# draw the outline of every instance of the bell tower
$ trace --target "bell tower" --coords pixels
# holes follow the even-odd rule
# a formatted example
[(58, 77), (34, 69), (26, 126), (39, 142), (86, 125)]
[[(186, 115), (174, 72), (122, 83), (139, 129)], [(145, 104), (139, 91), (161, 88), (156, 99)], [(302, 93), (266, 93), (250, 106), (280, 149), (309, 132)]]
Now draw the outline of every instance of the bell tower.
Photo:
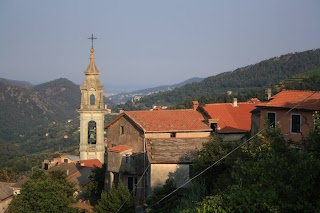
[[(80, 160), (94, 159), (98, 159), (102, 163), (104, 163), (104, 155), (105, 151), (104, 138), (104, 117), (107, 111), (104, 107), (104, 88), (99, 79), (99, 74), (100, 72), (95, 65), (94, 50), (93, 45), (91, 49), (90, 60), (90, 64), (84, 72), (86, 77), (83, 83), (80, 87), (81, 93), (81, 100), (80, 109), (76, 110), (80, 113)], [(94, 39), (92, 34), (92, 40)]]

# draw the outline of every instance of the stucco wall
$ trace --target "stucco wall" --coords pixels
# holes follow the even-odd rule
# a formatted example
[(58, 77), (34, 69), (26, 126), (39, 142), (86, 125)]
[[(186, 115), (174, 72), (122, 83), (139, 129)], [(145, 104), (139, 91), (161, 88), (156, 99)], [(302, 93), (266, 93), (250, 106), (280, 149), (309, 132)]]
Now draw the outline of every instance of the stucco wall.
[[(210, 136), (210, 132), (177, 132), (176, 134), (176, 138), (195, 138), (208, 137)], [(167, 138), (171, 138), (171, 134), (169, 133), (146, 133), (145, 136), (145, 138), (152, 139), (157, 139), (162, 138), (160, 139)]]
[[(131, 146), (132, 148), (132, 152), (136, 153), (137, 152), (144, 152), (142, 132), (133, 125), (124, 117), (122, 117), (116, 122), (108, 128), (108, 130), (106, 140), (107, 138), (107, 144), (108, 148), (111, 148), (113, 144), (114, 145), (124, 145)], [(121, 126), (123, 126), (123, 132), (125, 134), (121, 134)]]
[(227, 142), (234, 141), (241, 141), (245, 139), (244, 136), (245, 138), (245, 133), (238, 133), (234, 134), (230, 133), (231, 134), (224, 133), (226, 134), (219, 134), (222, 136), (223, 140)]
[(168, 178), (170, 178), (174, 180), (177, 186), (178, 187), (185, 183), (189, 180), (189, 164), (151, 164), (150, 167), (150, 186), (152, 191), (155, 187), (157, 187), (162, 186)]
[[(306, 111), (292, 110), (291, 112), (287, 113), (288, 110), (284, 109), (261, 109), (260, 114), (260, 130), (264, 128), (266, 124), (267, 113), (270, 112), (275, 112), (276, 114), (276, 127), (279, 127), (281, 130), (283, 135), (286, 140), (291, 140), (295, 142), (299, 142), (304, 138), (302, 137), (307, 137), (310, 131), (313, 127), (313, 118), (312, 116), (313, 112), (311, 111)], [(292, 133), (291, 130), (291, 115), (294, 114), (300, 114), (301, 116), (301, 133)]]

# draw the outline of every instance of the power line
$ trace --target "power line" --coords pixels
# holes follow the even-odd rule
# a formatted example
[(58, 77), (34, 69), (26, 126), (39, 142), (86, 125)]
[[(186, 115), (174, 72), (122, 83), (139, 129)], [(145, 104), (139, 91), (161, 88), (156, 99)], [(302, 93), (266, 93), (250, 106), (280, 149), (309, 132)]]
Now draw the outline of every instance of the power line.
[[(269, 128), (271, 127), (269, 126), (272, 125), (277, 121), (274, 121), (268, 126), (265, 127), (259, 131), (254, 135), (236, 147), (228, 153), (203, 170), (198, 174), (180, 186), (170, 193), (165, 196), (155, 203), (150, 206), (149, 208), (151, 208), (162, 201), (168, 197), (173, 194), (181, 188), (189, 183), (201, 175), (209, 169), (211, 168), (222, 160), (224, 159), (237, 150), (245, 144), (254, 138), (259, 134)], [(303, 102), (309, 98), (317, 92), (315, 90), (313, 93), (305, 98), (299, 102), (293, 107), (284, 114), (278, 119), (276, 120), (280, 120), (283, 117), (289, 113), (293, 110)]]
[[(137, 187), (136, 187), (140, 182), (144, 176), (146, 172), (150, 166), (150, 163), (144, 171), (142, 175), (138, 181), (136, 185), (135, 183), (135, 185), (130, 193), (131, 195)], [(119, 208), (117, 211), (118, 213), (124, 205), (128, 200), (128, 197)]]

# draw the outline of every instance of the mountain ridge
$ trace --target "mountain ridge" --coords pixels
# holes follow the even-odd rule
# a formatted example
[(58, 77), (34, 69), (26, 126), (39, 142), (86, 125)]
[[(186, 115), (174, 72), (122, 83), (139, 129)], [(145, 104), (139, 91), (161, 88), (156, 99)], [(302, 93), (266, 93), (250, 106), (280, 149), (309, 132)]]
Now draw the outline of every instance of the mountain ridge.
[(203, 80), (204, 78), (197, 77), (193, 77), (182, 82), (170, 85), (165, 85), (154, 87), (143, 89), (135, 90), (131, 92), (125, 92), (110, 96), (107, 98), (116, 104), (124, 103), (125, 102), (135, 97), (141, 97), (152, 94), (165, 91), (169, 91), (175, 88), (183, 86), (187, 84), (195, 82), (199, 82)]
[(185, 85), (179, 88), (176, 88), (171, 91), (160, 92), (156, 94), (149, 95), (142, 98), (134, 104), (126, 103), (125, 109), (147, 109), (152, 107), (152, 105), (163, 105), (172, 106), (187, 101), (200, 100), (212, 101), (215, 96), (231, 91), (235, 94), (240, 94), (260, 90), (300, 73), (315, 69), (320, 68), (320, 49), (314, 49), (296, 53), (290, 53), (261, 61), (257, 63), (253, 64), (230, 71), (207, 77), (203, 81)]

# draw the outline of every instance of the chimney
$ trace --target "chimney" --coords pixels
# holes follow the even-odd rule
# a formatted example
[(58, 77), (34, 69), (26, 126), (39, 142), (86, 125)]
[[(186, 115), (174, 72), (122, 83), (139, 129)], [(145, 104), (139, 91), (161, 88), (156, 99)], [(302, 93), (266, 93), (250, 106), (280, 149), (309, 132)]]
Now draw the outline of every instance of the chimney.
[(199, 102), (198, 101), (194, 101), (192, 102), (193, 110), (197, 110), (198, 106), (199, 106)]
[(271, 98), (272, 92), (271, 88), (267, 88), (265, 91), (266, 95), (266, 99), (268, 102)]
[(233, 107), (237, 107), (238, 106), (237, 103), (237, 98), (233, 98), (233, 102), (232, 103)]

